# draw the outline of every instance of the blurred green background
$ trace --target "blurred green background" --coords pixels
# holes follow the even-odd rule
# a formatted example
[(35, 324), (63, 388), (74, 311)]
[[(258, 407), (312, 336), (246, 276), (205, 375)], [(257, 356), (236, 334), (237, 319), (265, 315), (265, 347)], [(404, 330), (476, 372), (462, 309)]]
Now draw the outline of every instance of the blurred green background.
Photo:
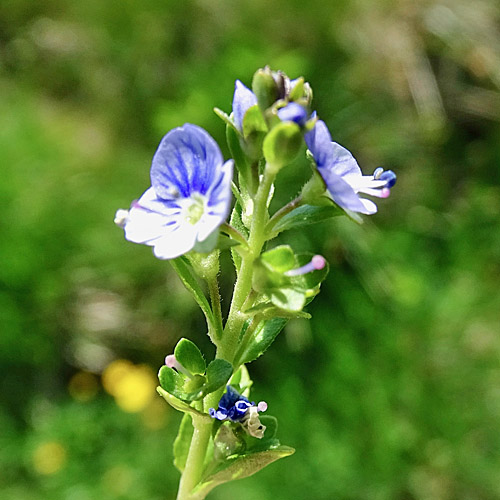
[[(349, 148), (367, 173), (380, 165), (398, 172), (398, 183), (390, 199), (379, 202), (379, 212), (360, 227), (344, 218), (283, 236), (297, 249), (323, 253), (332, 265), (331, 273), (311, 307), (312, 321), (291, 321), (267, 355), (249, 366), (255, 381), (255, 397), (269, 402), (269, 412), (280, 419), (280, 441), (297, 449), (296, 455), (274, 464), (258, 475), (214, 490), (211, 499), (500, 500), (500, 29), (499, 4), (494, 0), (341, 0), (337, 1), (257, 0), (138, 1), (2, 0), (0, 7), (0, 231), (0, 497), (4, 500), (173, 500), (179, 476), (171, 464), (171, 445), (181, 417), (155, 397), (155, 373), (180, 336), (191, 337), (212, 353), (201, 314), (166, 262), (155, 260), (149, 248), (128, 243), (112, 221), (116, 208), (125, 208), (149, 186), (149, 162), (162, 135), (187, 121), (203, 126), (219, 141), (227, 159), (223, 124), (211, 110), (215, 105), (229, 112), (236, 77), (249, 85), (254, 70), (267, 64), (294, 77), (304, 75), (315, 91), (314, 107), (329, 126), (335, 140)], [(284, 171), (278, 182), (278, 202), (291, 200), (309, 171), (305, 160)], [(223, 281), (224, 309), (228, 307), (233, 275), (228, 256)]]

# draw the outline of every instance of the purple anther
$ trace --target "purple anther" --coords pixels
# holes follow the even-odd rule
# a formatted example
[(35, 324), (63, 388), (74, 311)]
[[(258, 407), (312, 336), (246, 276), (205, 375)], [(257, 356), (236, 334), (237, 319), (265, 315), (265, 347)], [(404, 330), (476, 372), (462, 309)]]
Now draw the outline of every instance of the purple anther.
[(323, 269), (326, 265), (326, 261), (324, 257), (320, 255), (315, 255), (310, 262), (303, 266), (299, 268), (288, 271), (283, 274), (290, 277), (297, 276), (309, 273), (314, 271)]

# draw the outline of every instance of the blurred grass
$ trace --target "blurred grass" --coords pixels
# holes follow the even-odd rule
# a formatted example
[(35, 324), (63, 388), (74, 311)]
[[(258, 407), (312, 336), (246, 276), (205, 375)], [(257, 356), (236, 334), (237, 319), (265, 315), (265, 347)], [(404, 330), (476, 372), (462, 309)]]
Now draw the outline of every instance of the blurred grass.
[[(202, 317), (166, 263), (154, 260), (149, 248), (128, 244), (112, 222), (114, 212), (147, 189), (150, 160), (160, 137), (170, 129), (187, 121), (203, 126), (224, 146), (224, 126), (210, 110), (215, 106), (230, 111), (234, 78), (249, 83), (254, 70), (265, 63), (312, 82), (316, 108), (338, 141), (351, 149), (366, 172), (381, 164), (398, 172), (398, 186), (377, 214), (360, 227), (342, 219), (288, 235), (295, 247), (324, 253), (333, 267), (321, 294), (311, 306), (312, 321), (291, 323), (266, 356), (250, 366), (258, 394), (280, 420), (280, 440), (297, 448), (295, 456), (272, 465), (259, 476), (216, 489), (212, 498), (354, 500), (500, 500), (500, 363), (499, 316), (500, 240), (500, 67), (499, 6), (492, 0), (466, 1), (345, 0), (336, 3), (285, 1), (127, 1), (89, 2), (4, 0), (0, 5), (0, 195), (3, 202), (0, 247), (0, 394), (0, 497), (7, 500), (174, 499), (178, 475), (171, 465), (171, 446), (180, 416), (148, 399), (123, 402), (116, 391), (103, 390), (103, 371), (115, 360), (129, 359), (123, 390), (139, 395), (180, 335), (198, 340), (210, 353)], [(306, 162), (298, 162), (279, 179), (281, 203), (290, 199), (307, 174)], [(231, 272), (222, 277), (225, 309), (229, 305)]]

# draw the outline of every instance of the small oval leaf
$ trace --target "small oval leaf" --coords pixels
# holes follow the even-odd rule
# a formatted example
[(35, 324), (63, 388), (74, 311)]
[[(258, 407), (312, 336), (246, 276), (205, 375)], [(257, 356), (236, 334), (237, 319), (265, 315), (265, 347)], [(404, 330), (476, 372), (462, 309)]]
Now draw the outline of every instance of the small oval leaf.
[(175, 347), (174, 354), (177, 361), (188, 371), (193, 374), (204, 374), (206, 369), (206, 364), (202, 354), (198, 347), (191, 341), (185, 338), (181, 338)]

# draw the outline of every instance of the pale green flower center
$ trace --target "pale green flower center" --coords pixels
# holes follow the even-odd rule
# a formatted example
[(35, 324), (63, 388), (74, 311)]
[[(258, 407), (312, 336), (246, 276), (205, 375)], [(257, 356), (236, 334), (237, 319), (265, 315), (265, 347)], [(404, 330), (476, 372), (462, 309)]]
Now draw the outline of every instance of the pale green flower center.
[(194, 226), (201, 218), (204, 212), (204, 197), (198, 193), (194, 193), (191, 197), (191, 203), (186, 211), (186, 220)]

